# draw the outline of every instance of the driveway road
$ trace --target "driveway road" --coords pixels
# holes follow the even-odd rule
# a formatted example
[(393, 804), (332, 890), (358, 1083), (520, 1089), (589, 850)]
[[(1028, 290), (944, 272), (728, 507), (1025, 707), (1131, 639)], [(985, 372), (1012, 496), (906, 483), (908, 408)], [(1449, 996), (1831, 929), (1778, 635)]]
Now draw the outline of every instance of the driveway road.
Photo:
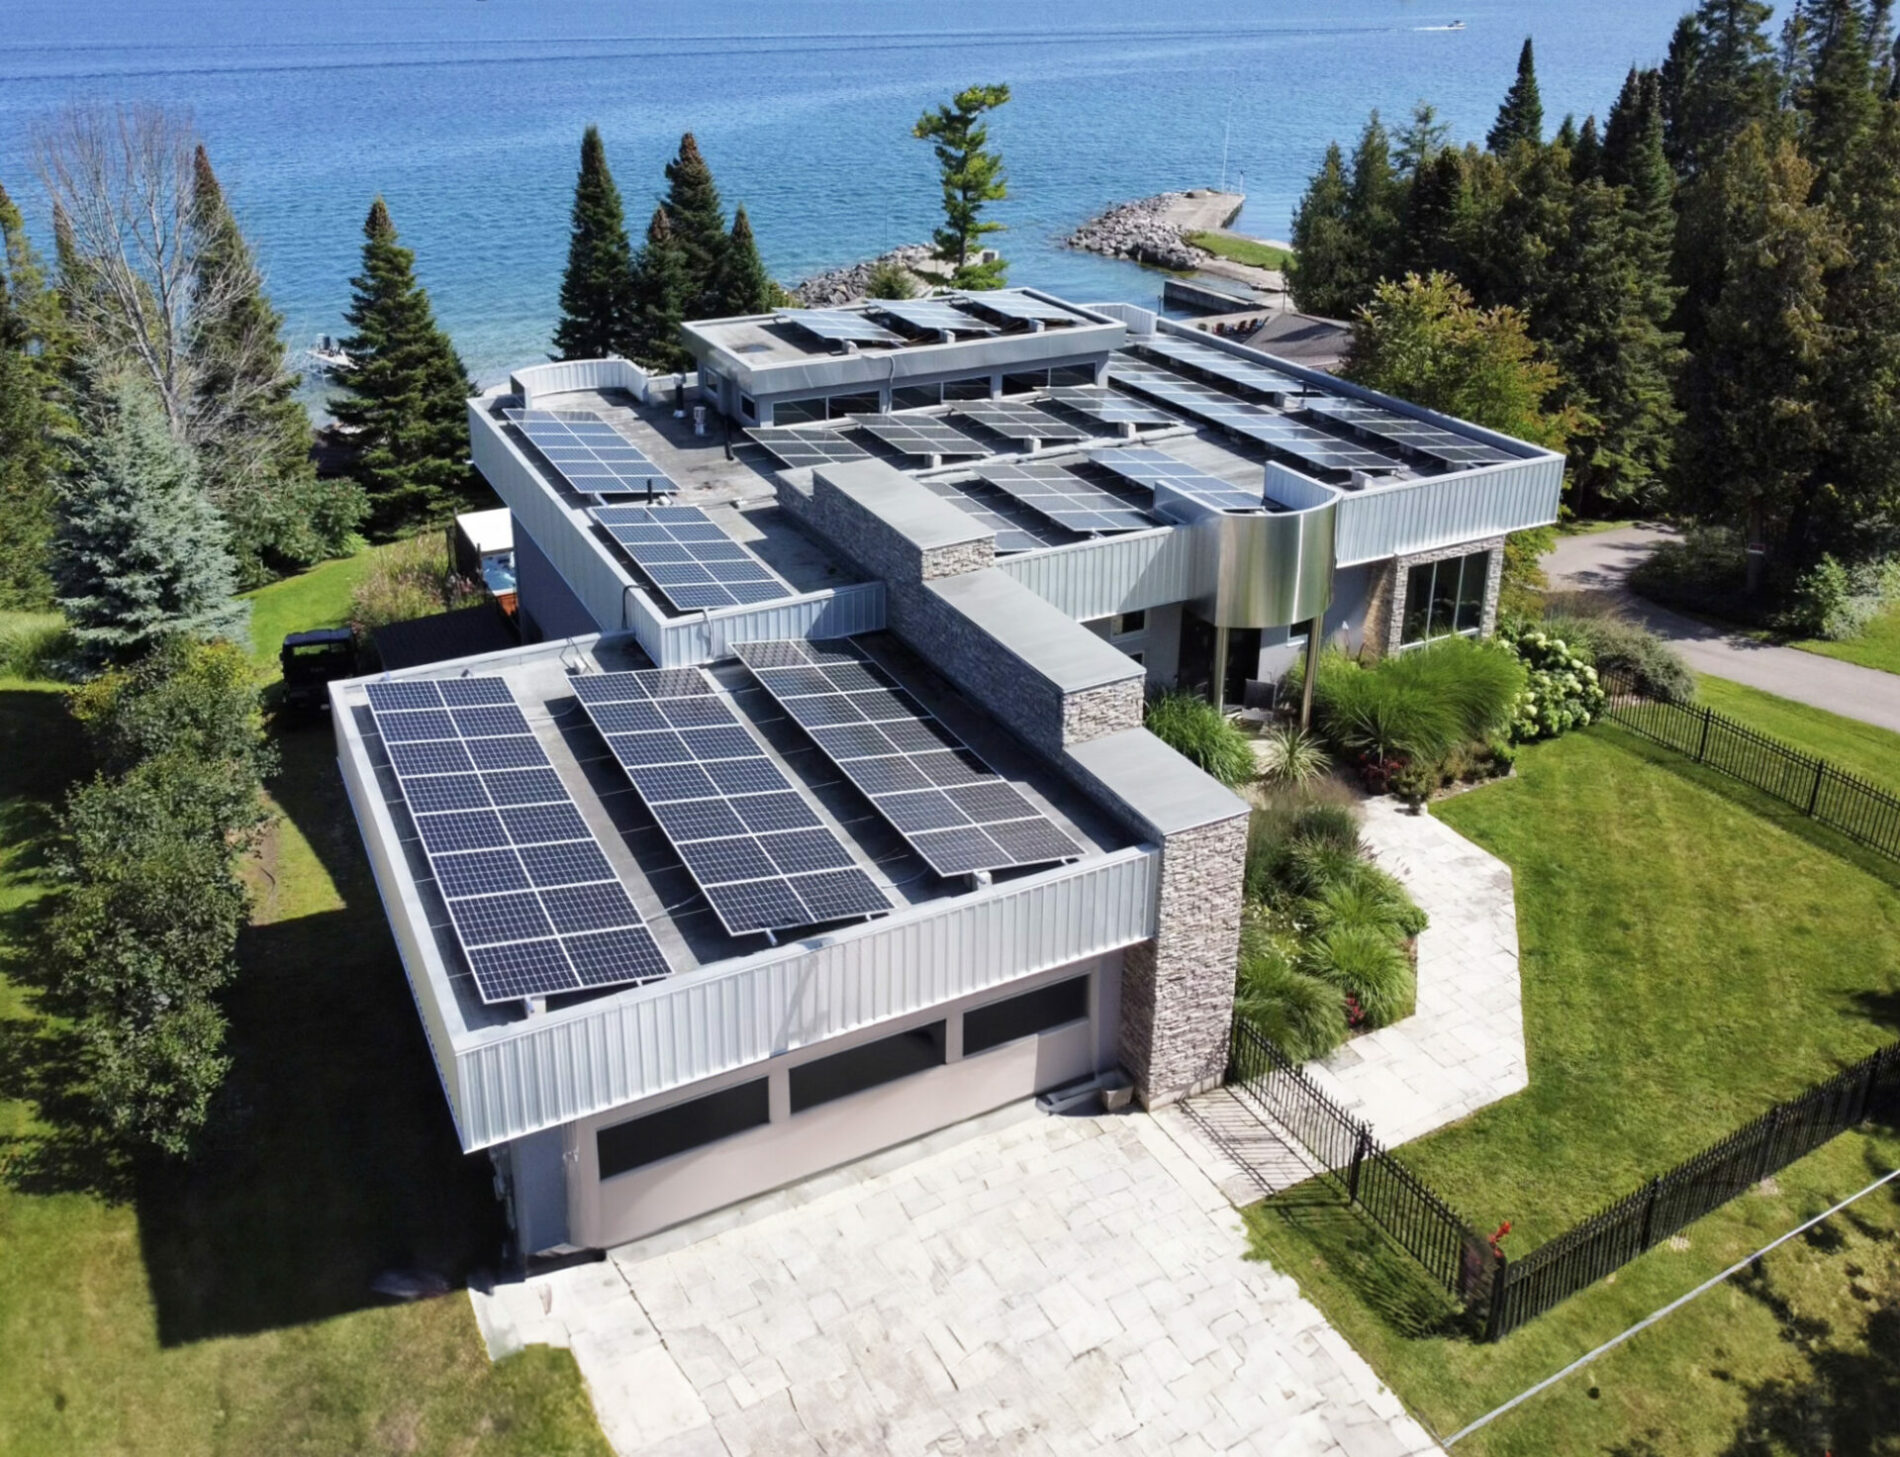
[(1761, 642), (1745, 635), (1707, 624), (1632, 596), (1624, 578), (1655, 546), (1675, 534), (1667, 527), (1639, 524), (1603, 532), (1562, 538), (1543, 562), (1552, 590), (1593, 591), (1615, 595), (1626, 611), (1673, 645), (1695, 671), (1726, 679), (1900, 733), (1900, 676), (1795, 649)]

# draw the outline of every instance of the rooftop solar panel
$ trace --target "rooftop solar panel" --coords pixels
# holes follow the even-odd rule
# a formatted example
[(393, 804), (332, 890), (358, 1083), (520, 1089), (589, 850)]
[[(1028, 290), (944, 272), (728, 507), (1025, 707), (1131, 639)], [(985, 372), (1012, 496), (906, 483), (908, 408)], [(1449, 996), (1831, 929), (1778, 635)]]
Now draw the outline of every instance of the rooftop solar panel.
[(990, 454), (989, 448), (939, 415), (902, 413), (898, 414), (868, 413), (853, 417), (854, 424), (890, 447), (904, 454), (921, 457), (970, 457)]
[(959, 402), (953, 407), (956, 412), (997, 433), (1016, 440), (1076, 440), (1089, 438), (1089, 429), (1074, 425), (1024, 400), (1000, 399), (994, 400)]
[(825, 342), (892, 345), (905, 343), (902, 336), (878, 324), (861, 313), (847, 310), (813, 309), (786, 310), (783, 316), (787, 321)]
[(578, 493), (600, 496), (623, 495), (671, 495), (678, 489), (657, 465), (606, 421), (585, 412), (511, 409), (503, 413)]
[[(774, 931), (881, 913), (892, 908), (888, 895), (855, 862), (848, 849), (808, 806), (698, 669), (674, 669), (588, 675), (574, 680), (579, 700), (726, 930), (735, 935)], [(625, 734), (609, 730), (610, 709), (646, 703), (668, 720), (687, 705), (695, 726)]]
[(995, 334), (998, 327), (943, 299), (913, 299), (875, 302), (872, 307), (878, 312), (918, 330), (976, 334)]
[(668, 600), (680, 610), (715, 608), (775, 600), (792, 595), (791, 590), (744, 547), (733, 541), (697, 507), (598, 507), (590, 513)]
[(1263, 509), (1262, 492), (1252, 491), (1194, 468), (1159, 450), (1142, 446), (1094, 451), (1088, 458), (1127, 480), (1156, 490), (1167, 489), (1192, 499), (1213, 510), (1227, 512), (1257, 512)]
[(979, 466), (976, 473), (985, 481), (1052, 521), (1070, 530), (1083, 533), (1100, 533), (1148, 529), (1156, 523), (1117, 497), (1060, 466), (1042, 462), (996, 462)]
[[(503, 678), (486, 675), (452, 680), (371, 683), (367, 687), (370, 709), (482, 1001), (491, 1003), (664, 977), (670, 969), (641, 916), (530, 731)], [(586, 930), (612, 933), (578, 945), (563, 900), (583, 892), (592, 910)], [(399, 737), (426, 716), (439, 730), (439, 738), (418, 740)], [(495, 772), (473, 772), (484, 759), (498, 758)], [(498, 756), (484, 752), (492, 745), (518, 745)]]
[(1272, 366), (1242, 358), (1208, 343), (1157, 333), (1135, 341), (1138, 348), (1161, 359), (1192, 368), (1229, 384), (1284, 399), (1318, 392), (1317, 387)]
[(996, 534), (996, 551), (1000, 554), (1033, 550), (1040, 547), (1065, 544), (1070, 538), (1049, 524), (1035, 520), (1002, 493), (980, 480), (954, 483), (935, 479), (918, 481), (934, 494), (948, 501)]
[[(776, 641), (733, 645), (734, 652), (787, 714), (802, 725), (821, 750), (939, 875), (947, 876), (1078, 858), (1083, 849), (973, 754), (939, 720), (852, 645)], [(867, 675), (874, 684), (868, 692), (860, 686)]]
[(1013, 321), (1027, 321), (1071, 325), (1086, 322), (1083, 318), (1067, 308), (1036, 298), (1020, 290), (997, 290), (958, 295), (955, 301), (961, 307), (976, 308)]
[(1342, 424), (1362, 434), (1414, 452), (1447, 467), (1457, 469), (1504, 462), (1514, 458), (1505, 452), (1432, 423), (1417, 420), (1365, 401), (1330, 396), (1305, 401), (1303, 407), (1307, 414)]
[(1170, 413), (1114, 390), (1101, 386), (1053, 386), (1045, 392), (1050, 401), (1105, 423), (1143, 425), (1169, 425), (1179, 423), (1178, 418)]
[(869, 452), (837, 431), (828, 429), (811, 429), (791, 427), (756, 427), (746, 431), (750, 438), (762, 446), (787, 468), (809, 467), (868, 458)]

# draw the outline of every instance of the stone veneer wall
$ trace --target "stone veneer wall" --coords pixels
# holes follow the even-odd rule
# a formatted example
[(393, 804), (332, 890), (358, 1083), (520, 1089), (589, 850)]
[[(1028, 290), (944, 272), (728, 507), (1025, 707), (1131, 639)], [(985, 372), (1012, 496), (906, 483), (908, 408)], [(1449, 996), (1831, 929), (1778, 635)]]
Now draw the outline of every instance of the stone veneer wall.
[(1370, 659), (1384, 656), (1391, 624), (1395, 621), (1393, 607), (1398, 572), (1395, 560), (1389, 559), (1373, 567), (1374, 577), (1368, 596), (1361, 641), (1361, 652)]
[[(1490, 552), (1480, 634), (1487, 637), (1495, 630), (1502, 576), (1504, 537), (1500, 535), (1480, 540), (1396, 558), (1393, 565), (1393, 577), (1387, 617), (1380, 639), (1384, 652), (1395, 652), (1401, 646), (1409, 573), (1414, 566), (1470, 554), (1481, 550)], [(1369, 644), (1375, 641), (1369, 614), (1366, 638)]]

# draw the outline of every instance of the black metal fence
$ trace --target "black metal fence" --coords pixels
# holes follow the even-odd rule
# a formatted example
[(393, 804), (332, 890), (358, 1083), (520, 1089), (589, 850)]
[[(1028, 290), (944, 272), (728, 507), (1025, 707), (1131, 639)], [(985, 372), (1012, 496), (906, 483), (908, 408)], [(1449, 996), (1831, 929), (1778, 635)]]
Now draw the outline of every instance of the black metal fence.
[(1900, 1044), (1883, 1050), (1787, 1101), (1517, 1260), (1497, 1257), (1488, 1302), (1487, 1339), (1496, 1340), (1631, 1261), (1771, 1175), (1872, 1116), (1890, 1116), (1900, 1104)]
[(1783, 1103), (1517, 1260), (1507, 1259), (1373, 1135), (1369, 1125), (1345, 1112), (1259, 1030), (1237, 1017), (1230, 1042), (1229, 1086), (1292, 1137), (1385, 1235), (1406, 1251), (1483, 1325), (1486, 1340), (1496, 1340), (1593, 1284), (1766, 1178), (1870, 1117), (1891, 1118), (1900, 1111), (1900, 1044), (1894, 1044)]
[(1825, 825), (1882, 854), (1900, 861), (1900, 796), (1706, 707), (1643, 698), (1628, 675), (1606, 673), (1602, 682), (1608, 696), (1605, 717), (1643, 737), (1693, 758), (1783, 801)]
[(1450, 1293), (1471, 1306), (1483, 1304), (1490, 1292), (1494, 1257), (1488, 1244), (1436, 1193), (1375, 1139), (1369, 1125), (1345, 1112), (1321, 1090), (1276, 1045), (1243, 1020), (1236, 1020), (1230, 1045), (1229, 1085), (1262, 1113), (1284, 1128), (1387, 1236), (1413, 1256)]

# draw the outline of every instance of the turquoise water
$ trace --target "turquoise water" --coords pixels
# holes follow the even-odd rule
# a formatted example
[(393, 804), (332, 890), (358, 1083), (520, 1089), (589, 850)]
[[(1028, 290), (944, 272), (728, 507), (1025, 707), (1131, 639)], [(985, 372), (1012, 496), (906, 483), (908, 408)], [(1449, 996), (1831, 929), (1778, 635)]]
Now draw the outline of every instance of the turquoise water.
[(1374, 105), (1396, 120), (1429, 96), (1461, 138), (1483, 135), (1510, 80), (1523, 36), (1534, 35), (1548, 120), (1607, 106), (1628, 65), (1659, 60), (1679, 9), (1671, 0), (1597, 0), (1560, 6), (1523, 0), (1337, 0), (1299, 6), (1267, 0), (1212, 0), (1180, 9), (1146, 0), (978, 0), (931, 6), (888, 0), (710, 0), (666, 7), (596, 0), (8, 0), (0, 47), (0, 177), (45, 231), (31, 156), (31, 131), (71, 100), (154, 100), (190, 108), (266, 268), (293, 342), (339, 330), (369, 200), (381, 191), (470, 370), (485, 380), (543, 354), (554, 314), (579, 131), (599, 123), (622, 191), (642, 224), (681, 131), (696, 132), (729, 205), (746, 202), (770, 269), (785, 281), (926, 237), (938, 205), (931, 154), (908, 130), (923, 107), (972, 82), (1008, 81), (1016, 95), (991, 128), (1007, 162), (1012, 197), (995, 209), (1014, 280), (1082, 297), (1151, 298), (1156, 275), (1060, 248), (1056, 239), (1110, 202), (1159, 190), (1221, 183), (1249, 194), (1242, 227), (1283, 238), (1297, 196), (1330, 137), (1350, 138)]

